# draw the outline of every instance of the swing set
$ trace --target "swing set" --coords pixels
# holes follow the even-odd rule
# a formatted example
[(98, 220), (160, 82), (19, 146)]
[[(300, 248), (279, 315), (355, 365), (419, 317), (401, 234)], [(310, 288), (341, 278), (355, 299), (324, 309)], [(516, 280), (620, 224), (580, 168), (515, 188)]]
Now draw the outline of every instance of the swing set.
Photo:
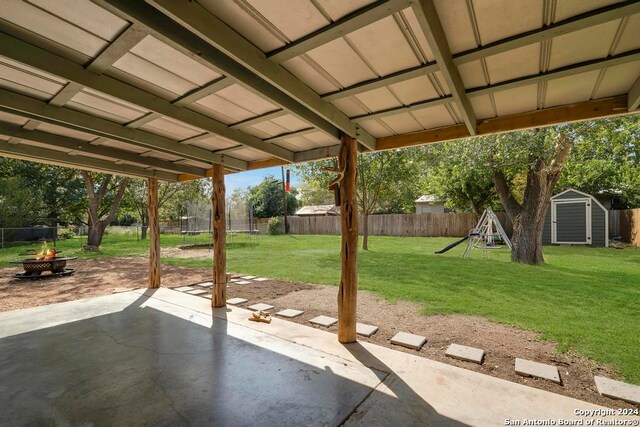
[(510, 240), (495, 213), (490, 209), (486, 209), (483, 213), (475, 228), (471, 230), (466, 236), (440, 250), (435, 252), (437, 254), (442, 254), (457, 246), (467, 240), (467, 245), (464, 252), (463, 257), (469, 258), (473, 249), (479, 249), (483, 251), (484, 258), (487, 258), (490, 250), (499, 249), (505, 246), (512, 250), (512, 245)]

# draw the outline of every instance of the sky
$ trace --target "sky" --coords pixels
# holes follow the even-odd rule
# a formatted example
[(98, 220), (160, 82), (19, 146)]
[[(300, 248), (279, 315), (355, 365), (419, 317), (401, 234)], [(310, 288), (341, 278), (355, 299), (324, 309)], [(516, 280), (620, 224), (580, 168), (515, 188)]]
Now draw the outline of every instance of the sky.
[[(225, 175), (225, 185), (227, 194), (232, 194), (236, 188), (240, 188), (245, 189), (250, 186), (254, 186), (262, 182), (265, 177), (270, 175), (274, 176), (276, 180), (281, 180), (281, 167), (274, 167), (263, 169), (250, 171), (246, 171), (234, 174)], [(292, 169), (291, 171), (291, 186), (296, 188), (300, 181), (299, 175), (298, 177)]]

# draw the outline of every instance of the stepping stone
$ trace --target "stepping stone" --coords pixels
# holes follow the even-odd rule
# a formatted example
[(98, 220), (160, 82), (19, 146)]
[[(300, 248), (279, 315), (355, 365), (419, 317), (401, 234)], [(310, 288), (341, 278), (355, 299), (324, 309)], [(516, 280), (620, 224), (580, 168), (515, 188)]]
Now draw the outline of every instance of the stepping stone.
[(236, 305), (244, 303), (248, 301), (247, 299), (241, 298), (232, 298), (227, 300), (227, 303), (232, 305)]
[(270, 279), (262, 277), (254, 279), (254, 281), (260, 282), (265, 281), (271, 280)]
[(277, 316), (288, 318), (294, 318), (303, 314), (305, 312), (303, 311), (291, 309), (286, 309), (276, 313)]
[(520, 375), (525, 376), (535, 377), (548, 380), (558, 384), (562, 384), (557, 367), (555, 366), (544, 364), (524, 359), (516, 358), (515, 365), (515, 372)]
[(251, 282), (246, 280), (242, 280), (244, 281), (240, 281), (234, 282), (239, 285), (244, 285), (251, 284)]
[(200, 296), (205, 298), (210, 299), (212, 298), (212, 295), (209, 293), (208, 293), (204, 295), (200, 295)]
[(203, 282), (201, 283), (197, 283), (196, 285), (200, 287), (209, 288), (213, 286), (213, 282)]
[(258, 276), (242, 276), (241, 279), (249, 280), (254, 279)]
[(229, 282), (234, 283), (240, 281), (240, 279), (234, 278), (235, 279), (230, 279)]
[(266, 311), (270, 310), (274, 308), (274, 306), (262, 303), (258, 303), (247, 307), (249, 309), (255, 311)]
[(309, 320), (310, 323), (315, 324), (326, 327), (329, 327), (337, 323), (338, 319), (327, 316), (321, 315)]
[(190, 291), (187, 291), (188, 294), (195, 295), (200, 295), (210, 293), (209, 291), (202, 289), (194, 289)]
[(445, 354), (449, 357), (456, 359), (467, 361), (479, 364), (482, 364), (483, 359), (485, 352), (481, 349), (471, 347), (455, 344), (451, 344), (447, 350)]
[(376, 326), (365, 324), (360, 323), (356, 323), (356, 333), (363, 336), (367, 337), (371, 336), (377, 332), (379, 328)]
[(412, 334), (403, 332), (398, 332), (395, 336), (391, 338), (391, 343), (413, 349), (418, 350), (425, 344), (427, 340), (426, 337)]
[(190, 286), (181, 286), (183, 287), (174, 288), (174, 290), (182, 292), (185, 292), (190, 291), (196, 289)]
[(599, 376), (594, 376), (594, 378), (598, 392), (604, 396), (625, 401), (636, 404), (640, 404), (640, 386), (622, 382)]

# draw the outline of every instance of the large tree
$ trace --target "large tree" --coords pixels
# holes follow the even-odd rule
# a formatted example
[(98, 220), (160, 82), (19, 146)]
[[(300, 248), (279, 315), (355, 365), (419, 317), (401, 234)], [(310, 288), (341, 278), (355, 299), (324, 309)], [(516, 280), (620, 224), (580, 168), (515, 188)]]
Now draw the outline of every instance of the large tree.
[(425, 146), (426, 162), (425, 166), (426, 174), (423, 185), (424, 193), (433, 194), (444, 200), (447, 207), (465, 211), (471, 209), (479, 218), (486, 208), (494, 206), (499, 203), (491, 175), (491, 171), (485, 158), (478, 154), (478, 140), (469, 139)]
[(94, 249), (99, 247), (107, 227), (114, 219), (125, 192), (129, 179), (127, 178), (118, 178), (114, 180), (114, 176), (109, 174), (104, 175), (86, 171), (80, 171), (84, 180), (88, 198), (89, 230), (87, 248)]
[[(423, 164), (421, 160), (424, 153), (422, 149), (403, 149), (360, 154), (358, 158), (358, 191), (357, 196), (359, 211), (363, 215), (362, 230), (362, 246), (363, 250), (368, 250), (368, 216), (375, 213), (408, 212), (414, 209), (414, 202), (419, 193), (419, 187), (420, 177), (423, 172)], [(328, 160), (295, 166), (302, 177), (303, 184), (326, 188), (335, 177), (335, 161)]]
[[(512, 246), (512, 261), (529, 264), (539, 264), (544, 262), (542, 250), (542, 234), (546, 212), (570, 150), (574, 132), (569, 125), (564, 127), (538, 129), (533, 131), (515, 132), (481, 139), (479, 149), (484, 151), (492, 170), (492, 178), (502, 204), (513, 225)], [(515, 183), (524, 174), (526, 179), (521, 199), (514, 190)]]
[[(253, 215), (257, 218), (268, 218), (283, 215), (283, 189), (281, 180), (276, 180), (274, 176), (268, 174), (260, 184), (248, 188), (248, 201), (253, 207)], [(291, 192), (286, 193), (287, 201), (287, 215), (291, 215), (295, 213), (298, 205), (298, 201), (296, 197), (297, 191), (292, 187)]]

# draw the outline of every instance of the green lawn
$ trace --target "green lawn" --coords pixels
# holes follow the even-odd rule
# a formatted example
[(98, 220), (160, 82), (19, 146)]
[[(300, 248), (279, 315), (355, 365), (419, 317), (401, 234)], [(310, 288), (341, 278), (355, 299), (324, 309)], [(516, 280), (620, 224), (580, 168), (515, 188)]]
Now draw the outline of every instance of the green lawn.
[[(482, 316), (498, 322), (510, 324), (542, 333), (545, 338), (556, 340), (562, 350), (571, 348), (598, 361), (610, 364), (619, 370), (629, 382), (640, 383), (640, 249), (619, 250), (573, 247), (545, 247), (546, 265), (537, 267), (512, 264), (506, 250), (495, 250), (485, 260), (478, 251), (472, 259), (462, 259), (463, 244), (442, 256), (432, 253), (454, 240), (445, 238), (399, 238), (374, 236), (369, 239), (371, 251), (359, 253), (359, 288), (376, 292), (386, 298), (410, 300), (423, 304), (425, 314), (440, 313), (458, 313)], [(259, 244), (240, 235), (228, 244), (228, 270), (281, 279), (314, 283), (337, 284), (339, 279), (339, 236), (304, 236), (260, 236)], [(147, 242), (136, 242), (135, 237), (106, 236), (101, 253), (83, 254), (80, 240), (60, 242), (58, 246), (68, 254), (76, 254), (84, 257), (146, 254)], [(211, 260), (166, 258), (164, 263), (194, 267), (211, 267)], [(13, 248), (0, 251), (0, 265), (4, 265), (22, 249)], [(162, 246), (175, 245), (182, 241), (179, 236), (162, 236)]]

